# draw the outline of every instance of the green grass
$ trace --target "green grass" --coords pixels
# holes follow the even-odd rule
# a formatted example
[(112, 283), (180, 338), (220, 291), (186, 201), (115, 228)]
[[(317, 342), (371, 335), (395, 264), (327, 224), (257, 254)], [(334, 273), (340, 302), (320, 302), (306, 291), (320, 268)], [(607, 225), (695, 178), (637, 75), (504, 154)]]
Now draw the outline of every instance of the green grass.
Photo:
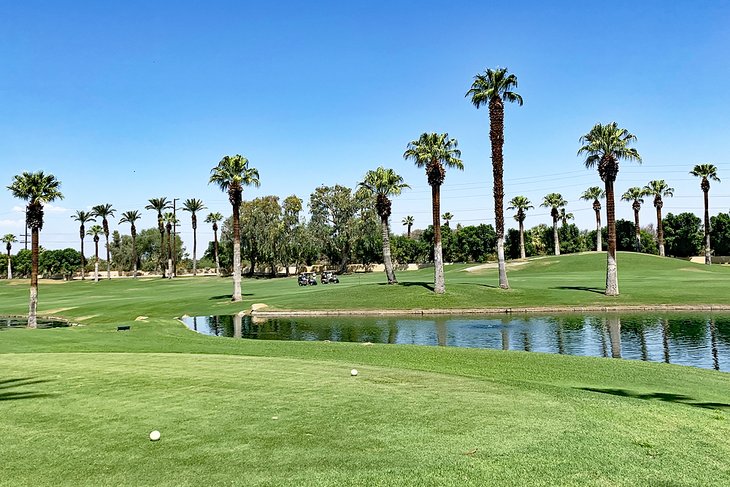
[[(518, 352), (431, 347), (235, 340), (197, 335), (171, 318), (184, 314), (233, 313), (261, 301), (280, 308), (404, 308), (566, 305), (603, 303), (634, 304), (727, 304), (729, 269), (643, 256), (619, 255), (622, 297), (613, 300), (580, 288), (600, 287), (602, 256), (590, 254), (536, 260), (509, 273), (513, 290), (505, 293), (490, 287), (496, 283), (495, 271), (474, 275), (452, 265), (447, 272), (447, 296), (435, 297), (422, 285), (430, 280), (430, 270), (398, 274), (403, 286), (385, 287), (382, 275), (345, 276), (341, 285), (299, 289), (294, 280), (244, 280), (244, 304), (229, 303), (230, 281), (214, 278), (41, 284), (40, 312), (67, 317), (85, 326), (51, 330), (0, 330), (0, 485), (170, 485), (576, 485), (730, 485), (730, 374), (663, 364)], [(0, 314), (26, 312), (27, 281), (0, 284)], [(154, 428), (162, 431), (162, 440), (153, 444), (146, 437)], [(117, 324), (133, 324), (130, 332), (115, 332)], [(358, 378), (348, 376), (352, 366), (361, 370)]]

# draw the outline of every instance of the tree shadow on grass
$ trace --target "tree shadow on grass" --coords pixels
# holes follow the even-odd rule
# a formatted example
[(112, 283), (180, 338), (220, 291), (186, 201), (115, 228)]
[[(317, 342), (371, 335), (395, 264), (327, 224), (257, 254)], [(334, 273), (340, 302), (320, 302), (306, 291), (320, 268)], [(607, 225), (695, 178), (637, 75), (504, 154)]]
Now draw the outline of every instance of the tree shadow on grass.
[(587, 391), (613, 395), (623, 397), (627, 397), (645, 400), (656, 400), (664, 402), (669, 402), (697, 407), (705, 409), (730, 410), (730, 404), (715, 402), (698, 402), (692, 397), (681, 394), (657, 392), (651, 393), (641, 393), (623, 389), (599, 388), (582, 387), (578, 389)]
[(433, 291), (434, 289), (434, 285), (429, 283), (421, 282), (406, 281), (404, 282), (399, 282), (400, 285), (406, 287), (420, 286), (428, 290)]
[[(232, 299), (232, 294), (225, 294), (227, 295), (222, 295), (212, 296), (208, 298), (209, 300), (220, 301), (225, 301), (223, 300), (231, 301)], [(251, 293), (242, 293), (242, 298), (243, 296), (250, 297), (254, 295)]]
[(35, 391), (19, 390), (14, 390), (10, 391), (7, 389), (18, 388), (30, 385), (50, 382), (50, 380), (42, 379), (36, 379), (32, 377), (26, 377), (24, 378), (16, 378), (0, 380), (0, 401), (52, 397), (52, 394), (43, 393)]
[(550, 289), (570, 290), (574, 290), (590, 292), (600, 294), (605, 294), (605, 289), (597, 288), (593, 287), (579, 286), (557, 286)]

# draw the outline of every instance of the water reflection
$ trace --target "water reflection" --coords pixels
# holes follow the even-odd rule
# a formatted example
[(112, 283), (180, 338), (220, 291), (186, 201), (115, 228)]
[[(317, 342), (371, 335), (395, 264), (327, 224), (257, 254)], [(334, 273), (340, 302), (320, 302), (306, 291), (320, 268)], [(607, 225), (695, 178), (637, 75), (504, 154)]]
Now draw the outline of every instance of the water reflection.
[(234, 315), (230, 316), (192, 317), (182, 319), (191, 329), (210, 335), (251, 339), (361, 342), (450, 346), (518, 350), (667, 362), (730, 371), (730, 315), (627, 315), (607, 314), (590, 316), (564, 315), (541, 317), (528, 316), (472, 317), (359, 317), (287, 318), (252, 320), (249, 316)]

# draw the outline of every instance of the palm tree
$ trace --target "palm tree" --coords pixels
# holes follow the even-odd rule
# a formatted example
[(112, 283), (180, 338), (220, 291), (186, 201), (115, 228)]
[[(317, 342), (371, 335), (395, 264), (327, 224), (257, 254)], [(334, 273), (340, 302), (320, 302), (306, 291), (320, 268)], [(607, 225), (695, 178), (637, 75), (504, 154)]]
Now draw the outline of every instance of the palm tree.
[(148, 200), (149, 204), (144, 207), (148, 210), (153, 210), (157, 212), (158, 230), (160, 234), (160, 248), (158, 260), (158, 266), (160, 267), (161, 273), (164, 277), (164, 267), (163, 263), (164, 247), (164, 240), (165, 228), (163, 220), (163, 211), (172, 208), (172, 203), (168, 201), (166, 197), (162, 197), (160, 198), (153, 198)]
[(434, 292), (442, 295), (445, 291), (440, 220), (440, 188), (445, 178), (445, 170), (444, 166), (463, 170), (463, 164), (460, 159), (461, 151), (457, 149), (458, 143), (456, 139), (450, 139), (447, 133), (440, 134), (434, 133), (423, 133), (419, 138), (408, 143), (407, 148), (403, 155), (404, 159), (413, 161), (417, 167), (425, 167), (428, 183), (431, 187), (432, 193), (432, 209), (434, 240)]
[(95, 282), (98, 282), (99, 276), (99, 272), (98, 268), (99, 264), (99, 251), (98, 246), (99, 238), (99, 234), (103, 233), (103, 228), (99, 225), (94, 225), (87, 231), (87, 235), (93, 236), (93, 240), (95, 245), (95, 269), (94, 278)]
[(487, 68), (484, 73), (476, 74), (473, 82), (465, 97), (471, 97), (472, 102), (477, 109), (488, 103), (490, 123), (490, 139), (492, 155), (493, 175), (494, 182), (493, 189), (495, 204), (495, 222), (497, 238), (497, 248), (499, 272), (499, 284), (501, 289), (508, 289), (504, 251), (504, 218), (503, 201), (504, 197), (503, 176), (504, 113), (504, 101), (517, 103), (521, 106), (523, 102), (522, 96), (511, 90), (517, 87), (517, 77), (513, 74), (507, 74), (507, 68), (498, 68), (494, 70)]
[(214, 254), (216, 266), (216, 274), (220, 276), (220, 268), (218, 252), (218, 239), (217, 235), (218, 227), (217, 223), (223, 220), (223, 216), (218, 212), (208, 213), (204, 223), (212, 223), (212, 227), (214, 234)]
[(31, 275), (28, 324), (28, 328), (37, 328), (38, 278), (39, 244), (39, 233), (43, 226), (43, 205), (63, 198), (60, 188), (60, 182), (51, 174), (44, 174), (43, 170), (34, 173), (24, 172), (20, 175), (15, 175), (12, 183), (8, 188), (14, 197), (27, 201), (26, 212), (26, 223), (31, 229)]
[(163, 216), (163, 220), (165, 224), (168, 245), (167, 254), (168, 263), (167, 270), (167, 278), (172, 279), (175, 274), (173, 260), (173, 247), (177, 244), (173, 240), (172, 231), (173, 227), (178, 224), (178, 220), (173, 212), (166, 212)]
[(137, 210), (130, 210), (132, 211), (123, 212), (122, 217), (119, 221), (119, 223), (129, 223), (131, 227), (130, 229), (132, 241), (133, 265), (133, 278), (137, 279), (137, 261), (136, 238), (137, 234), (136, 229), (135, 222), (139, 220), (141, 216)]
[(631, 187), (622, 195), (621, 199), (624, 201), (633, 201), (632, 208), (634, 212), (636, 244), (636, 252), (641, 252), (641, 239), (640, 232), (639, 213), (641, 205), (644, 201), (643, 198), (646, 194), (642, 188), (636, 187)]
[(449, 212), (446, 212), (440, 217), (445, 221), (444, 226), (449, 226), (450, 220), (454, 218), (454, 215)]
[(701, 188), (704, 194), (704, 218), (705, 264), (710, 265), (711, 261), (710, 230), (709, 207), (709, 199), (710, 179), (719, 182), (721, 181), (717, 175), (717, 168), (712, 164), (697, 164), (690, 173), (692, 175), (701, 178)]
[(96, 217), (102, 218), (102, 227), (104, 232), (106, 243), (107, 279), (111, 279), (110, 270), (111, 264), (109, 242), (109, 232), (108, 217), (113, 217), (116, 210), (113, 209), (111, 204), (103, 204), (92, 207), (92, 214)]
[(81, 260), (81, 279), (84, 280), (85, 278), (84, 272), (85, 262), (84, 247), (85, 227), (85, 223), (90, 222), (94, 222), (96, 221), (92, 212), (89, 212), (81, 210), (77, 210), (75, 215), (72, 215), (71, 218), (80, 223), (80, 227), (79, 234), (80, 238)]
[(252, 185), (258, 187), (260, 183), (258, 169), (249, 166), (249, 160), (238, 154), (234, 156), (225, 156), (211, 171), (209, 182), (217, 184), (221, 190), (228, 193), (233, 212), (233, 283), (234, 287), (232, 301), (241, 301), (241, 265), (240, 242), (240, 207), (242, 199), (243, 187)]
[(11, 234), (5, 234), (0, 241), (6, 244), (7, 258), (7, 278), (8, 280), (12, 279), (11, 251), (12, 247), (12, 243), (17, 242), (15, 235)]
[(193, 248), (193, 275), (197, 275), (197, 262), (196, 258), (197, 244), (197, 217), (196, 212), (206, 209), (201, 199), (186, 199), (183, 204), (183, 210), (191, 213), (191, 217), (194, 241)]
[(662, 216), (663, 198), (673, 196), (674, 189), (668, 186), (664, 180), (653, 180), (644, 186), (644, 191), (647, 196), (653, 196), (654, 198), (653, 203), (657, 213), (657, 237), (660, 256), (665, 256)]
[(563, 208), (567, 203), (567, 201), (563, 199), (562, 195), (558, 193), (550, 193), (544, 197), (543, 201), (540, 206), (542, 207), (551, 208), (551, 215), (553, 222), (554, 250), (554, 255), (560, 255), (560, 249), (557, 223), (560, 218), (560, 213), (559, 208)]
[(582, 200), (588, 201), (593, 200), (593, 207), (596, 217), (596, 251), (602, 251), (602, 243), (601, 239), (602, 235), (601, 221), (601, 217), (600, 213), (601, 209), (601, 204), (599, 200), (605, 197), (605, 192), (599, 187), (596, 186), (590, 187), (579, 197)]
[(410, 215), (407, 216), (402, 219), (402, 224), (407, 227), (407, 237), (410, 238), (411, 236), (411, 230), (414, 223), (414, 217)]
[(525, 260), (526, 256), (524, 241), (524, 221), (526, 217), (525, 211), (535, 208), (533, 207), (529, 199), (524, 196), (515, 196), (510, 200), (508, 210), (518, 210), (514, 218), (519, 224), (520, 252), (520, 258)]
[(383, 257), (388, 284), (396, 284), (397, 282), (392, 263), (389, 236), (389, 218), (391, 214), (391, 202), (389, 197), (401, 194), (402, 190), (411, 187), (404, 182), (403, 178), (392, 169), (387, 169), (381, 166), (375, 170), (371, 170), (366, 173), (362, 182), (358, 183), (360, 187), (365, 189), (367, 192), (376, 196), (375, 208), (381, 220), (381, 228), (383, 244)]
[(574, 214), (572, 213), (567, 213), (565, 208), (561, 208), (559, 217), (562, 222), (562, 226), (567, 226), (569, 220), (573, 220), (574, 218)]
[(635, 141), (636, 137), (625, 129), (619, 128), (616, 121), (605, 125), (597, 124), (585, 135), (580, 138), (580, 143), (584, 144), (578, 151), (578, 155), (585, 154), (586, 158), (584, 162), (587, 168), (597, 167), (600, 178), (604, 182), (607, 210), (608, 243), (606, 285), (606, 295), (614, 296), (619, 294), (616, 254), (616, 237), (614, 187), (614, 183), (619, 171), (619, 160), (642, 162), (637, 149), (627, 147)]

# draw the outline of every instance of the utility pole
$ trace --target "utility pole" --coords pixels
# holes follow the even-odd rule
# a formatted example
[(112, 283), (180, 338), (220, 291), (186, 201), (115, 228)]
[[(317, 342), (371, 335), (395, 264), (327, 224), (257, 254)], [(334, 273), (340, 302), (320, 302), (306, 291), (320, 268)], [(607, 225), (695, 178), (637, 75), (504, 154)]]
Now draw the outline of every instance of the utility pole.
[(173, 242), (172, 249), (173, 247), (172, 260), (172, 275), (177, 278), (176, 267), (176, 234), (177, 225), (176, 210), (176, 201), (181, 198), (173, 198)]

